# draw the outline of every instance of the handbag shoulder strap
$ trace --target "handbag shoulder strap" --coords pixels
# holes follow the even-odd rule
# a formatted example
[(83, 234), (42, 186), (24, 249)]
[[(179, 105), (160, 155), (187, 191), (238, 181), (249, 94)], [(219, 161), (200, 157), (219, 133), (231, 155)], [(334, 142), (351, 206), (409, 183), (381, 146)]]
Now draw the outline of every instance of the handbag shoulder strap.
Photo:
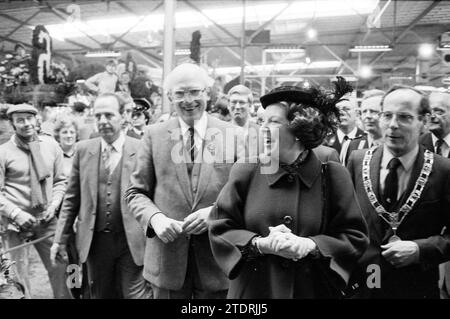
[(322, 199), (322, 216), (321, 220), (320, 233), (324, 233), (328, 221), (327, 219), (329, 207), (329, 194), (328, 179), (329, 181), (328, 172), (328, 163), (322, 163), (321, 168), (321, 177)]

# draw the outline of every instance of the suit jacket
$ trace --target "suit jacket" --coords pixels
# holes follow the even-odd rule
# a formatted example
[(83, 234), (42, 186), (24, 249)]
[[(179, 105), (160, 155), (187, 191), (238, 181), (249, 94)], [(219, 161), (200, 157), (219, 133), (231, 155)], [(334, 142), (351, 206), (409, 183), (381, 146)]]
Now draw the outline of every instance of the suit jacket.
[[(328, 146), (334, 148), (340, 155), (342, 145), (341, 144), (339, 141), (337, 134), (329, 134), (325, 139), (323, 143), (323, 145)], [(357, 131), (355, 137), (357, 137), (365, 134), (364, 131), (359, 128), (357, 128)]]
[(431, 152), (435, 153), (435, 148), (433, 144), (432, 137), (432, 133), (430, 132), (429, 132), (422, 134), (419, 138), (419, 145), (420, 143), (423, 147)]
[[(184, 149), (178, 118), (174, 118), (167, 121), (149, 126), (141, 142), (137, 160), (137, 167), (131, 177), (130, 186), (126, 193), (126, 200), (130, 209), (147, 235), (144, 266), (144, 277), (153, 284), (161, 288), (179, 291), (184, 283), (188, 264), (189, 247), (194, 248), (195, 261), (203, 288), (209, 291), (223, 290), (228, 288), (228, 281), (214, 260), (209, 243), (208, 232), (199, 235), (181, 236), (171, 243), (165, 244), (156, 236), (152, 230), (149, 222), (153, 215), (160, 212), (173, 219), (183, 221), (185, 217), (199, 209), (208, 207), (214, 204), (220, 191), (228, 179), (229, 173), (234, 160), (234, 154), (226, 153), (228, 162), (224, 161), (205, 162), (201, 163), (198, 185), (191, 187), (186, 163), (177, 157)], [(226, 129), (232, 129), (227, 133), (234, 132), (235, 128), (231, 123), (227, 123), (208, 115), (207, 124), (207, 134), (204, 149), (217, 154), (223, 154)]]
[(362, 134), (364, 135), (360, 135), (351, 140), (345, 156), (345, 161), (344, 165), (346, 165), (350, 156), (351, 153), (355, 150), (365, 149), (369, 148), (367, 133)]
[[(438, 288), (438, 264), (450, 258), (450, 161), (439, 156), (435, 156), (431, 174), (420, 198), (399, 227), (397, 233), (401, 239), (415, 241), (419, 247), (420, 259), (419, 263), (396, 269), (391, 266), (381, 255), (380, 245), (385, 244), (393, 232), (377, 214), (372, 206), (364, 189), (362, 175), (362, 163), (366, 150), (357, 150), (352, 153), (349, 160), (348, 167), (353, 180), (361, 208), (369, 227), (370, 245), (360, 261), (360, 274), (368, 275), (366, 271), (368, 265), (373, 264), (379, 265), (381, 269), (381, 289), (367, 289), (366, 284), (366, 278), (362, 278), (362, 286), (368, 290), (366, 296), (389, 298), (426, 298), (439, 297)], [(379, 178), (383, 147), (378, 147), (374, 152), (370, 165), (370, 176), (375, 193), (380, 202)], [(422, 168), (424, 161), (424, 148), (420, 147), (418, 156), (413, 166), (410, 181), (406, 191), (400, 199), (400, 204), (403, 205), (413, 188)], [(448, 227), (442, 236), (441, 232), (444, 226)]]
[(319, 145), (319, 146), (313, 149), (313, 151), (317, 157), (321, 162), (326, 163), (330, 161), (332, 161), (340, 163), (339, 156), (339, 155), (336, 150), (330, 147), (322, 145)]
[[(419, 144), (420, 144), (425, 148), (434, 153), (435, 153), (435, 146), (433, 145), (432, 134), (431, 132), (427, 132), (429, 133), (422, 134), (419, 139)], [(450, 158), (450, 154), (449, 152), (448, 158)]]
[[(76, 217), (78, 217), (76, 239), (76, 244), (80, 257), (80, 261), (84, 263), (88, 256), (90, 247), (94, 233), (97, 205), (99, 165), (101, 158), (101, 138), (93, 138), (95, 139), (86, 140), (79, 142), (74, 157), (72, 170), (63, 204), (61, 210), (54, 241), (58, 243), (66, 243), (69, 234)], [(124, 227), (128, 245), (134, 261), (139, 266), (143, 265), (143, 260), (145, 240), (145, 236), (134, 217), (128, 209), (123, 196), (121, 197), (121, 210)], [(129, 177), (135, 168), (136, 162), (136, 154), (140, 144), (138, 140), (126, 136), (122, 156), (121, 193), (124, 194), (129, 182)]]
[(136, 133), (133, 129), (129, 129), (126, 134), (128, 136), (139, 140), (143, 137), (142, 136)]

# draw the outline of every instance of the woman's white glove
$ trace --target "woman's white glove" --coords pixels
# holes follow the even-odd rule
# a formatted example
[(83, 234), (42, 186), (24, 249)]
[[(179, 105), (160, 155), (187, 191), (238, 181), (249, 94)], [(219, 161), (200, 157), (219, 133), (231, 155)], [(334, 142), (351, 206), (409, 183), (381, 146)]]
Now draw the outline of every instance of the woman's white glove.
[(296, 261), (303, 258), (316, 249), (316, 243), (308, 237), (300, 237), (292, 234), (291, 230), (282, 224), (275, 227), (269, 227), (270, 231), (269, 236), (258, 238), (256, 241), (257, 248), (264, 254), (272, 254)]

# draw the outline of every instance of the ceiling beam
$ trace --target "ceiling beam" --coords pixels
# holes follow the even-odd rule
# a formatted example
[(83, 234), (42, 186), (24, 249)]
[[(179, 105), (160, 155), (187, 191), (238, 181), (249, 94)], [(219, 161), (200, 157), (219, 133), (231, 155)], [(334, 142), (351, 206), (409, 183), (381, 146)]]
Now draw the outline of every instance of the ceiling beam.
[(286, 6), (277, 13), (270, 19), (264, 23), (247, 38), (247, 43), (250, 43), (260, 32), (264, 30), (264, 28), (271, 24), (274, 21), (290, 7), (294, 2), (294, 0), (292, 0), (288, 2)]
[(326, 45), (324, 44), (322, 44), (322, 47), (328, 52), (345, 66), (355, 75), (358, 73), (345, 61), (341, 58), (333, 51)]
[[(359, 37), (359, 32), (357, 32), (352, 39), (349, 46), (348, 45), (348, 50), (354, 46), (356, 44)], [(363, 20), (360, 26), (359, 31), (362, 32), (367, 20), (363, 16), (362, 18)], [(351, 58), (352, 54), (350, 51), (348, 51), (346, 57), (341, 60), (345, 61), (347, 64), (347, 61)], [(342, 64), (336, 73), (339, 75), (340, 74), (344, 71), (345, 64)], [(366, 33), (366, 34), (361, 42), (363, 42), (370, 32), (370, 31), (369, 27)]]
[[(57, 8), (56, 8), (51, 5), (50, 5), (48, 1), (46, 1), (46, 4), (48, 8), (51, 12), (62, 20), (66, 22), (69, 17), (69, 16), (64, 10)], [(93, 41), (101, 47), (102, 47), (102, 43), (97, 40), (93, 37), (88, 34), (84, 31), (79, 28), (74, 24), (73, 24), (78, 31), (88, 38)]]
[[(145, 51), (138, 47), (137, 47), (129, 42), (122, 39), (119, 39), (119, 37), (110, 34), (109, 36), (115, 40), (118, 38), (117, 42), (123, 43), (124, 44), (132, 48), (133, 49), (138, 51), (152, 58), (158, 62), (163, 60), (159, 57), (156, 55)], [(65, 20), (67, 19), (68, 15), (60, 9), (52, 7), (47, 1), (48, 8), (52, 10), (53, 13), (62, 19)], [(87, 37), (97, 43), (102, 48), (103, 44), (82, 30), (78, 30), (82, 33)]]
[(11, 36), (18, 30), (24, 26), (28, 25), (28, 22), (38, 15), (40, 12), (40, 10), (39, 10), (35, 12), (29, 17), (25, 20), (20, 23), (19, 24), (18, 26), (8, 33), (8, 34), (4, 36), (8, 38)]
[[(393, 46), (399, 42), (408, 32), (410, 30), (415, 27), (415, 25), (441, 2), (441, 0), (435, 0), (412, 21), (396, 38), (391, 41), (390, 45)], [(370, 65), (372, 65), (381, 59), (386, 53), (387, 52), (380, 52), (375, 58), (370, 61)]]
[[(147, 18), (152, 13), (157, 10), (162, 6), (164, 2), (162, 1), (160, 1), (154, 8), (150, 10), (150, 13), (139, 18), (139, 20), (131, 27), (126, 31), (116, 38), (115, 38), (114, 42), (111, 43), (111, 47), (112, 46), (119, 41), (125, 36), (130, 33), (130, 32)], [(122, 4), (121, 1), (120, 3)]]
[(185, 3), (193, 9), (198, 12), (208, 20), (225, 33), (229, 36), (237, 41), (240, 41), (240, 38), (236, 36), (229, 31), (224, 27), (209, 17), (202, 11), (188, 0), (184, 0)]

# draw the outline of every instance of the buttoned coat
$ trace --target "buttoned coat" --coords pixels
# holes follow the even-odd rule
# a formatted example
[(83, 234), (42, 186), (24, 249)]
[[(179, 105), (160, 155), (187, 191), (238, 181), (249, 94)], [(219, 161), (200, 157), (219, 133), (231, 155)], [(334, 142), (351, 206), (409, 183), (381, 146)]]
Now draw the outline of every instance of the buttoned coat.
[[(78, 142), (74, 157), (72, 169), (65, 198), (61, 209), (54, 241), (58, 243), (66, 243), (72, 227), (77, 216), (76, 235), (76, 246), (79, 253), (80, 260), (83, 264), (88, 256), (94, 232), (97, 208), (99, 167), (101, 158), (101, 137)], [(121, 210), (123, 223), (128, 244), (131, 254), (136, 265), (143, 266), (143, 260), (145, 240), (145, 236), (136, 220), (127, 207), (123, 195), (121, 201)], [(139, 140), (126, 136), (122, 154), (121, 195), (125, 192), (129, 183), (129, 177), (135, 168), (136, 162), (136, 154), (139, 147)]]
[[(348, 168), (354, 183), (361, 208), (369, 228), (370, 245), (360, 260), (358, 268), (363, 290), (360, 295), (364, 297), (397, 298), (438, 298), (438, 264), (450, 258), (450, 161), (440, 156), (435, 156), (431, 174), (421, 196), (398, 228), (397, 235), (402, 239), (416, 242), (419, 248), (419, 263), (400, 268), (395, 268), (382, 257), (380, 245), (387, 243), (388, 238), (394, 234), (387, 223), (380, 218), (370, 202), (363, 183), (362, 170), (363, 159), (367, 150), (355, 150), (349, 158)], [(378, 147), (374, 152), (370, 164), (370, 177), (375, 195), (380, 203), (380, 165), (383, 153), (383, 147)], [(403, 204), (413, 189), (423, 166), (425, 149), (421, 146), (413, 166), (409, 183), (406, 190), (399, 200), (399, 206)], [(367, 270), (368, 265), (376, 265), (380, 266), (381, 282), (381, 288), (369, 289), (366, 284), (367, 276), (373, 273)], [(446, 232), (441, 234), (445, 225)]]
[[(233, 167), (229, 180), (221, 192), (211, 216), (210, 238), (214, 256), (223, 270), (231, 280), (228, 298), (282, 298), (307, 297), (318, 298), (328, 296), (319, 282), (322, 275), (317, 273), (316, 263), (308, 257), (297, 262), (275, 255), (265, 255), (252, 260), (246, 260), (242, 249), (256, 236), (268, 236), (270, 227), (284, 224), (296, 235), (311, 238), (316, 244), (322, 256), (319, 261), (332, 268), (333, 273), (341, 275), (343, 280), (348, 279), (348, 275), (368, 244), (367, 228), (358, 205), (349, 174), (340, 163), (332, 162), (327, 163), (328, 172), (322, 175), (322, 163), (313, 152), (310, 152), (298, 175), (290, 175), (280, 167), (276, 173), (263, 174), (260, 164), (246, 164), (236, 163)], [(329, 193), (327, 203), (328, 209), (324, 209), (325, 199), (323, 182), (327, 183), (327, 188)]]
[[(162, 123), (150, 125), (144, 135), (138, 154), (137, 168), (132, 175), (130, 186), (126, 194), (126, 199), (130, 210), (135, 216), (147, 236), (145, 251), (144, 276), (152, 284), (164, 289), (175, 290), (181, 289), (185, 280), (187, 269), (190, 244), (194, 248), (195, 261), (203, 289), (207, 291), (216, 291), (228, 289), (228, 281), (216, 263), (212, 255), (207, 232), (199, 235), (182, 235), (172, 242), (165, 244), (154, 233), (149, 222), (154, 214), (161, 212), (170, 218), (181, 221), (190, 214), (202, 208), (212, 206), (215, 202), (220, 191), (228, 179), (229, 173), (234, 160), (234, 148), (229, 152), (225, 152), (225, 143), (227, 136), (232, 139), (231, 146), (236, 138), (233, 125), (207, 115), (207, 130), (203, 150), (213, 156), (207, 161), (201, 163), (197, 185), (191, 185), (186, 163), (182, 157), (184, 147), (178, 118), (174, 118)], [(215, 157), (223, 159), (217, 161)]]

